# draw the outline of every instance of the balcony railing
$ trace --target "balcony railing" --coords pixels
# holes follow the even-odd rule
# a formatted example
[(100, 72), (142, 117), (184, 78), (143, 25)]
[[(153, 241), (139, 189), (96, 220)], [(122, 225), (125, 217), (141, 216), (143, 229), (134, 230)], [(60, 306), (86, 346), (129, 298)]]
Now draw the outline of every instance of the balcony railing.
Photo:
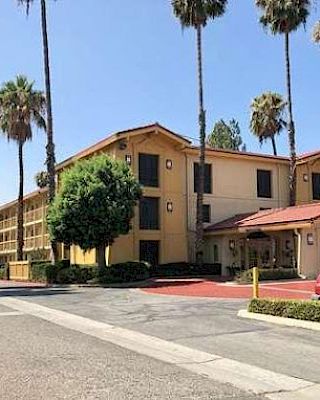
[[(43, 217), (43, 211), (42, 207), (37, 209), (28, 211), (24, 213), (24, 223), (26, 224), (38, 221), (41, 221)], [(17, 223), (17, 218), (15, 217), (11, 217), (11, 218), (1, 221), (0, 222), (0, 231), (3, 230), (10, 228), (15, 228)], [(45, 212), (46, 214), (46, 209)]]
[[(49, 247), (49, 236), (45, 234), (44, 239), (41, 234), (41, 236), (37, 236), (25, 238), (24, 241), (24, 250), (32, 250), (40, 248)], [(15, 251), (17, 248), (17, 241), (15, 240), (12, 240), (0, 243), (0, 252), (6, 252)]]

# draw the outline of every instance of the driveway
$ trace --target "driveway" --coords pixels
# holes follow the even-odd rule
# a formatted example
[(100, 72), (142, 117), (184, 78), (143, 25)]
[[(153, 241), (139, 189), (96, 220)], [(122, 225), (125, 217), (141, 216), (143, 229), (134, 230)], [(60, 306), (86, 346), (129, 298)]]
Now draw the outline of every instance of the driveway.
[(286, 375), (320, 383), (320, 335), (316, 332), (295, 328), (283, 327), (262, 322), (241, 319), (237, 317), (238, 310), (245, 308), (247, 304), (246, 300), (172, 296), (150, 294), (137, 289), (70, 288), (42, 288), (23, 290), (0, 290), (0, 295), (16, 298), (91, 319), (97, 321), (128, 329), (205, 352), (217, 355)]
[[(252, 285), (240, 285), (229, 283), (222, 283), (210, 280), (202, 279), (158, 279), (150, 282), (147, 286), (143, 288), (143, 291), (150, 294), (155, 294), (181, 296), (218, 298), (235, 299), (248, 299), (252, 297)], [(315, 281), (311, 280), (298, 280), (294, 281), (277, 281), (265, 283), (260, 283), (260, 297), (265, 298), (307, 299), (314, 293)]]

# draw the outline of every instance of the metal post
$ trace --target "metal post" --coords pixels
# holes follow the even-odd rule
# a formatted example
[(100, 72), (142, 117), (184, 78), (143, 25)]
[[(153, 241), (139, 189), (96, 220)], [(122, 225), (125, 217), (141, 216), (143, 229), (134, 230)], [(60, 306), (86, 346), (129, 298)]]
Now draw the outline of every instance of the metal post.
[(253, 267), (252, 271), (253, 273), (253, 298), (259, 298), (259, 271), (258, 267)]

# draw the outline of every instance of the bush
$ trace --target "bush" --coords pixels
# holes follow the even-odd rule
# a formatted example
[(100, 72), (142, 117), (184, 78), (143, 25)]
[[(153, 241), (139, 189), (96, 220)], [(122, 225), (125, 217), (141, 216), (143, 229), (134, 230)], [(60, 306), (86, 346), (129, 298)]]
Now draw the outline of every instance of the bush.
[(97, 270), (96, 266), (83, 265), (70, 265), (69, 260), (62, 260), (53, 265), (47, 262), (39, 262), (39, 261), (31, 263), (31, 281), (50, 283), (65, 284), (79, 283), (80, 284), (85, 283), (89, 280), (94, 279), (97, 275)]
[[(269, 280), (292, 279), (297, 278), (298, 274), (297, 269), (291, 268), (272, 268), (268, 269), (259, 269), (259, 280), (262, 281)], [(241, 272), (236, 276), (236, 280), (240, 283), (251, 283), (253, 279), (253, 270), (249, 269)]]
[(1, 265), (0, 266), (0, 280), (7, 280), (9, 277), (9, 269), (7, 264), (3, 264)]
[(162, 265), (155, 267), (151, 267), (151, 275), (154, 277), (162, 277), (191, 276), (214, 275), (221, 275), (221, 264), (204, 264), (200, 267), (196, 265), (192, 264), (184, 263), (174, 263), (172, 264), (168, 264)]
[(107, 267), (99, 277), (99, 281), (102, 283), (124, 283), (138, 281), (147, 280), (150, 276), (150, 265), (145, 262), (127, 262), (125, 263), (115, 264), (109, 267)]
[(280, 300), (276, 299), (252, 299), (249, 304), (248, 311), (251, 312), (276, 316), (316, 322), (320, 322), (320, 302), (314, 301)]

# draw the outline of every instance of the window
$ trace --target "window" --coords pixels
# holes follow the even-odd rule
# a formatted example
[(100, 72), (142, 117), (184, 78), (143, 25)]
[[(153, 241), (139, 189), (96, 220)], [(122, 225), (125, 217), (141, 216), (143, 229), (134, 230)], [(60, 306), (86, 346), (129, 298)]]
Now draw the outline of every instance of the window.
[(211, 209), (210, 205), (206, 204), (204, 204), (203, 207), (203, 222), (206, 223), (210, 223), (211, 219), (210, 216), (211, 218)]
[(217, 244), (214, 244), (213, 249), (213, 261), (214, 263), (218, 263), (219, 261), (219, 249)]
[(141, 242), (140, 240), (140, 261), (145, 261), (151, 264), (152, 265), (157, 266), (159, 263), (159, 241), (149, 240), (151, 241), (146, 241), (142, 240)]
[(271, 171), (265, 170), (257, 170), (257, 196), (261, 198), (272, 198), (271, 181)]
[(143, 197), (140, 201), (140, 229), (151, 230), (158, 230), (160, 225), (159, 222), (159, 198), (153, 197)]
[[(212, 193), (212, 168), (211, 164), (205, 164), (205, 174), (204, 189), (204, 193)], [(199, 172), (199, 165), (198, 163), (194, 163), (194, 191), (196, 194), (198, 190)]]
[(312, 180), (313, 196), (313, 200), (320, 200), (320, 174), (318, 173), (313, 173), (312, 176)]
[(159, 187), (159, 155), (143, 154), (139, 154), (139, 180), (142, 185), (150, 187)]

